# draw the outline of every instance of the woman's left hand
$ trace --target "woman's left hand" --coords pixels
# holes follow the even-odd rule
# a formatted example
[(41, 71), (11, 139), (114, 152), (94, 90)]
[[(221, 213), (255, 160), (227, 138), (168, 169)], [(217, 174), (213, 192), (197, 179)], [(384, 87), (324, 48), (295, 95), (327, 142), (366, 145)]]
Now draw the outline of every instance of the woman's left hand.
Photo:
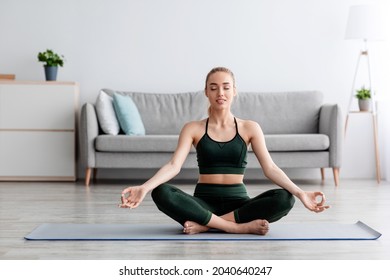
[(310, 210), (318, 213), (323, 211), (331, 207), (329, 205), (325, 205), (325, 200), (326, 202), (325, 196), (323, 192), (315, 191), (317, 192), (303, 192), (301, 196), (300, 195), (300, 199), (306, 208)]

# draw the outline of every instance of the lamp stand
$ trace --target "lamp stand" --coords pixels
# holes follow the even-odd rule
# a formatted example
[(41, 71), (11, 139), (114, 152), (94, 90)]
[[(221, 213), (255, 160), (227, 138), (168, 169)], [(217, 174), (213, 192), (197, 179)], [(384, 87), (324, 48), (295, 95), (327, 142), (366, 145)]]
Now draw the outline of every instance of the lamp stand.
[(371, 109), (373, 113), (376, 113), (376, 108), (375, 95), (373, 91), (372, 92), (371, 75), (370, 66), (368, 48), (367, 50), (366, 40), (364, 40), (365, 46), (364, 50), (362, 50), (359, 54), (357, 61), (353, 80), (350, 98), (347, 112), (350, 112), (351, 108), (352, 101), (355, 95), (355, 89), (356, 79), (360, 64), (360, 61), (362, 57), (366, 57), (368, 76), (368, 83), (369, 83), (368, 87), (371, 93)]
[(376, 174), (378, 184), (381, 180), (380, 163), (379, 151), (378, 140), (378, 127), (376, 109), (376, 102), (375, 95), (372, 90), (371, 81), (371, 76), (369, 58), (368, 50), (366, 44), (366, 40), (364, 40), (365, 45), (365, 49), (359, 53), (352, 85), (351, 93), (346, 117), (344, 135), (346, 135), (347, 128), (349, 116), (352, 113), (360, 113), (355, 111), (351, 111), (351, 107), (352, 101), (355, 95), (355, 87), (356, 79), (359, 68), (361, 58), (365, 55), (367, 63), (368, 75), (369, 88), (371, 95), (371, 111), (368, 113), (371, 113), (373, 122), (374, 140), (374, 146), (376, 162)]

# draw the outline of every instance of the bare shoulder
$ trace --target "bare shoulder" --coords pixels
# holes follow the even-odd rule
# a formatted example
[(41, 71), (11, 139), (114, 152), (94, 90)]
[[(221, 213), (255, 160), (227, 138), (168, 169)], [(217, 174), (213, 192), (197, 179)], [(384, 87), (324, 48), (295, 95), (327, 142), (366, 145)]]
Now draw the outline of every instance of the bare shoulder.
[(252, 143), (252, 141), (260, 136), (260, 139), (263, 134), (260, 126), (256, 121), (250, 120), (237, 119), (238, 127), (239, 132), (241, 136), (247, 144)]
[(185, 135), (190, 136), (195, 139), (194, 140), (198, 138), (200, 133), (204, 131), (206, 120), (198, 120), (200, 121), (195, 121), (187, 122), (183, 127), (181, 133), (181, 135)]
[(200, 120), (198, 121), (192, 121), (188, 122), (183, 126), (183, 130), (192, 131), (197, 131), (205, 126), (205, 120)]
[(263, 132), (261, 128), (260, 124), (255, 121), (251, 120), (242, 120), (238, 121), (237, 119), (239, 128), (239, 130), (241, 126), (241, 130), (239, 132), (241, 136), (248, 145), (249, 143), (252, 147), (253, 151), (259, 155), (265, 151), (266, 151), (265, 140)]
[(251, 134), (252, 133), (257, 133), (262, 130), (261, 129), (260, 124), (255, 121), (251, 120), (237, 119), (238, 124), (239, 128), (240, 131)]

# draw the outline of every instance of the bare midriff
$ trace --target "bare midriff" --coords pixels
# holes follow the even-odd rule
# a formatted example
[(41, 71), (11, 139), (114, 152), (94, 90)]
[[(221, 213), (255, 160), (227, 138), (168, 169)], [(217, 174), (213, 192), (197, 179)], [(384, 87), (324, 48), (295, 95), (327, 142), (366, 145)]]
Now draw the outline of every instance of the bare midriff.
[(243, 181), (244, 175), (238, 174), (200, 174), (199, 176), (198, 183), (215, 184), (241, 184)]

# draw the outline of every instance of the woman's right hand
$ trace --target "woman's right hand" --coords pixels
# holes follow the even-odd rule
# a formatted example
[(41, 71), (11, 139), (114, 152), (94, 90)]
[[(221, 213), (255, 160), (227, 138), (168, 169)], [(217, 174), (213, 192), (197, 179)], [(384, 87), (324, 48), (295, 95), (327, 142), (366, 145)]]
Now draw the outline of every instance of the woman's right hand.
[(135, 208), (139, 206), (143, 200), (147, 192), (142, 186), (136, 186), (132, 187), (129, 187), (123, 190), (121, 194), (121, 202), (119, 205), (120, 208), (131, 208), (129, 209)]

